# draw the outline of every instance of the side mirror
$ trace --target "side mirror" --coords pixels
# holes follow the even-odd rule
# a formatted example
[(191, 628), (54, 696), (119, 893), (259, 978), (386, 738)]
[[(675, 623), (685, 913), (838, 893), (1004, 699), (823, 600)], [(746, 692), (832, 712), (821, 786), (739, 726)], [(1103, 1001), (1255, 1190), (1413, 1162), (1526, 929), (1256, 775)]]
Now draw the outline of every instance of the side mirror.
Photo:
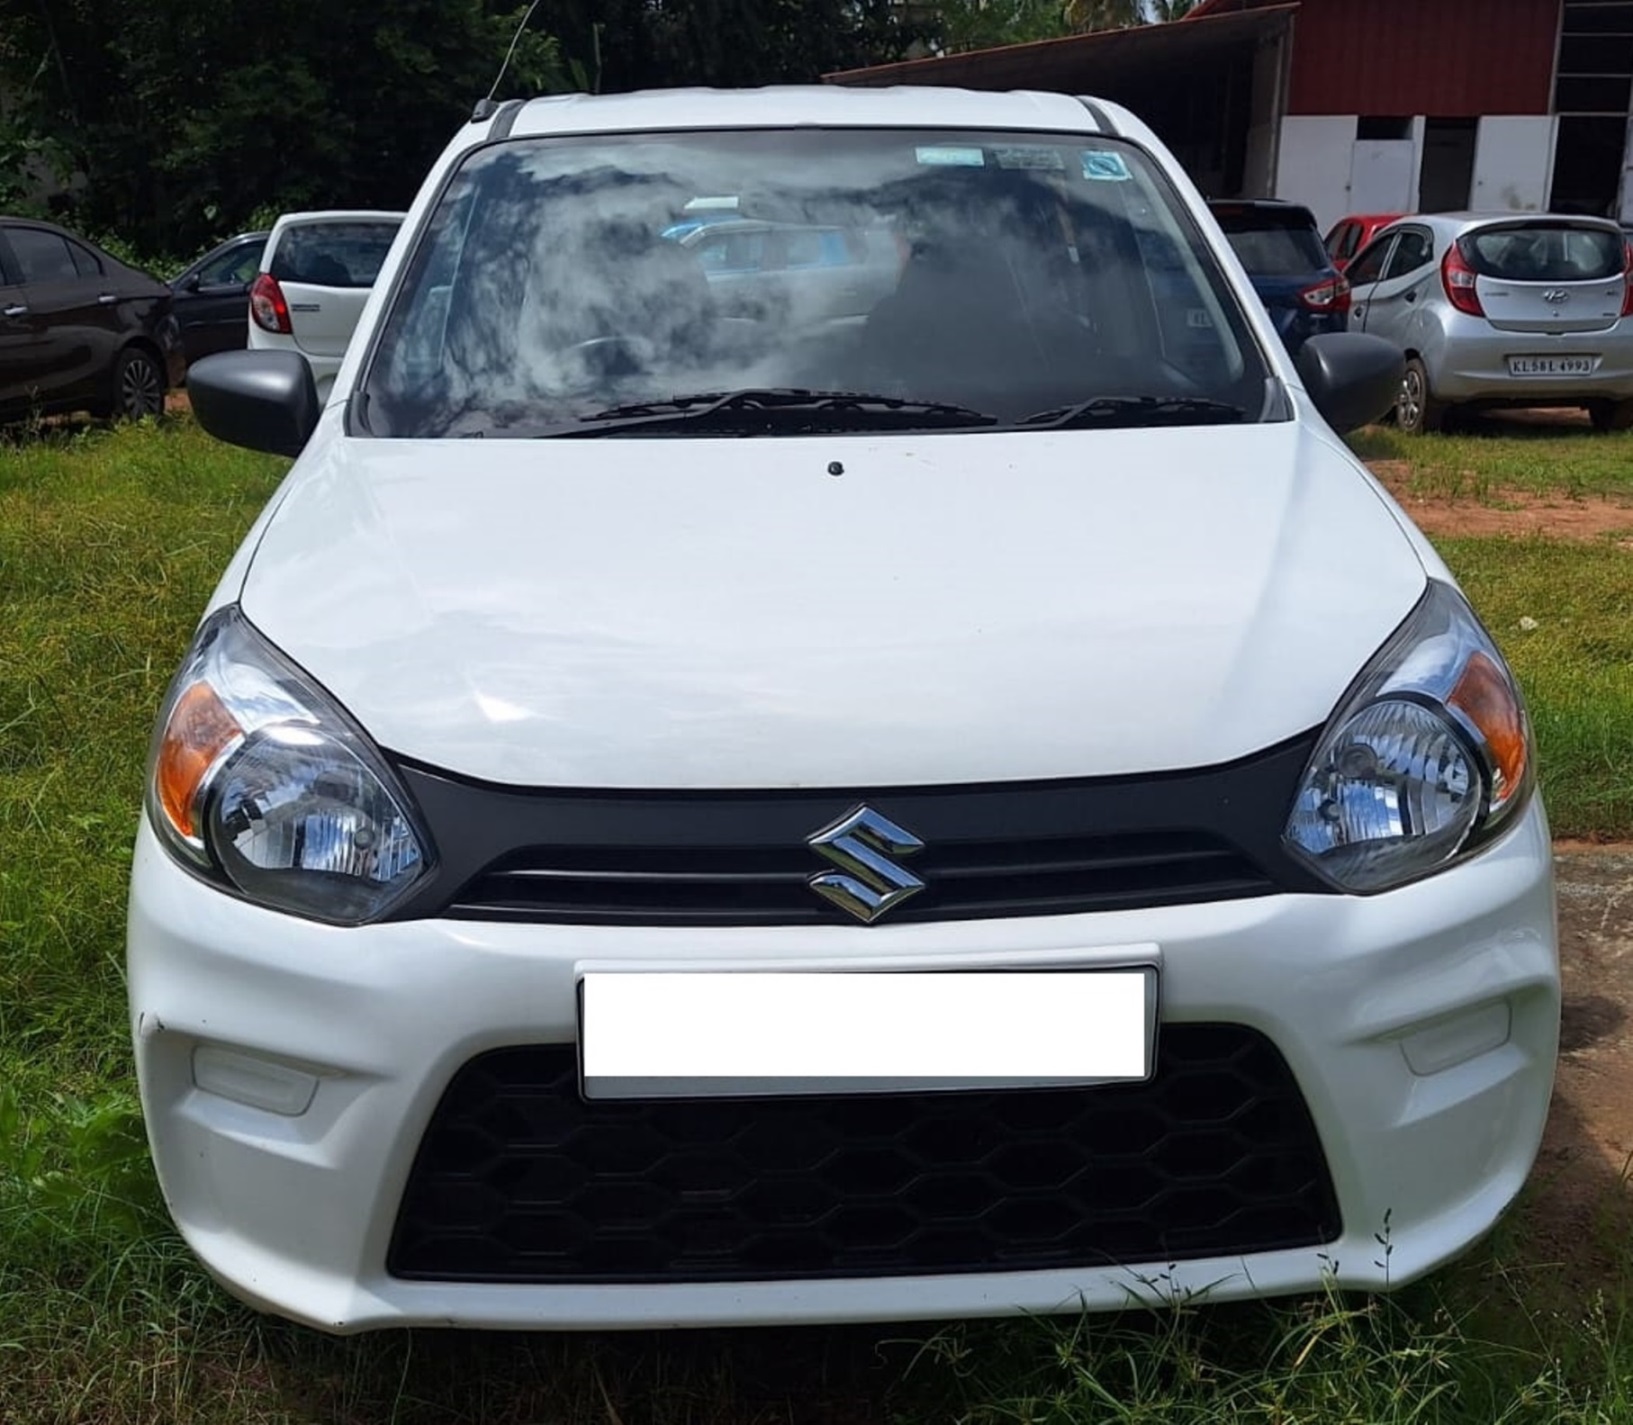
[(1343, 434), (1381, 418), (1395, 404), (1405, 375), (1405, 354), (1401, 348), (1380, 337), (1362, 333), (1344, 332), (1315, 336), (1306, 341), (1295, 358), (1295, 365), (1314, 404), (1336, 433)]
[(194, 273), (188, 275), (177, 287), (178, 291), (190, 293), (198, 291), (201, 285), (200, 274)]
[(206, 431), (224, 442), (274, 454), (293, 456), (300, 453), (316, 425), (320, 409), (311, 368), (303, 355), (286, 351), (233, 351), (207, 357), (188, 368), (187, 389), (195, 416)]

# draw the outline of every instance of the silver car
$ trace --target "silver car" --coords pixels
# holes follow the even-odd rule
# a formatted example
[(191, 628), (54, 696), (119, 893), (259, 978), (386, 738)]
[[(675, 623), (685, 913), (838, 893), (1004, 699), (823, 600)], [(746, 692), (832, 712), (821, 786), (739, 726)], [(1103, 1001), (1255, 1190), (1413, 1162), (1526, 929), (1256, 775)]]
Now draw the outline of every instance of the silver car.
[(1528, 406), (1582, 406), (1600, 430), (1633, 428), (1633, 282), (1625, 234), (1612, 221), (1567, 216), (1438, 214), (1405, 217), (1381, 232), (1346, 269), (1353, 291), (1349, 328), (1384, 336), (1404, 348), (1409, 361), (1395, 412), (1401, 429), (1415, 433), (1442, 429), (1457, 407)]

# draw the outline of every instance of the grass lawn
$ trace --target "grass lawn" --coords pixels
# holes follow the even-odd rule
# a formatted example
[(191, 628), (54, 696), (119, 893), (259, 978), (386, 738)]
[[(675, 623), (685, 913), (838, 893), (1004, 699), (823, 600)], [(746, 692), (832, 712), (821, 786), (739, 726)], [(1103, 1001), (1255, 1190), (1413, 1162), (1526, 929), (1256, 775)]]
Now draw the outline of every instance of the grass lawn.
[(1561, 424), (1547, 418), (1515, 419), (1488, 416), (1469, 433), (1411, 437), (1390, 426), (1372, 427), (1351, 437), (1351, 445), (1366, 461), (1405, 461), (1410, 467), (1409, 492), (1419, 496), (1501, 501), (1505, 493), (1565, 495), (1576, 498), (1594, 496), (1633, 501), (1633, 433), (1605, 436), (1595, 434), (1584, 424)]
[[(561, 1337), (399, 1331), (338, 1342), (240, 1309), (206, 1280), (168, 1226), (149, 1171), (131, 1076), (121, 970), (125, 882), (151, 717), (198, 614), (231, 549), (277, 482), (284, 464), (215, 445), (185, 421), (154, 428), (82, 433), (0, 450), (0, 1326), (0, 1425), (158, 1425), (376, 1425), (802, 1421), (1225, 1422), (1594, 1422), (1633, 1419), (1632, 1255), (1618, 1219), (1607, 1217), (1603, 1274), (1587, 1283), (1547, 1277), (1522, 1210), (1471, 1261), (1386, 1301), (1325, 1299), (1055, 1323)], [(1520, 670), (1530, 697), (1556, 831), (1633, 836), (1633, 788), (1624, 752), (1633, 740), (1633, 554), (1613, 546), (1463, 539), (1443, 547)], [(1578, 442), (1595, 480), (1612, 481), (1608, 452), (1633, 453), (1633, 438)], [(1549, 445), (1518, 437), (1535, 464), (1554, 468)], [(1448, 458), (1455, 464), (1485, 458), (1478, 443)], [(1492, 462), (1509, 460), (1507, 440), (1490, 441)]]

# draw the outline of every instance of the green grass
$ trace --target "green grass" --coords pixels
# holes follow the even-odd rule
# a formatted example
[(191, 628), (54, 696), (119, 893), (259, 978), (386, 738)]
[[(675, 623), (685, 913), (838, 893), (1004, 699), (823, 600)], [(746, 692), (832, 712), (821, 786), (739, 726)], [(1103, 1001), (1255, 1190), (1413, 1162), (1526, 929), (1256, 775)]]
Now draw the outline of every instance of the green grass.
[(1500, 504), (1504, 495), (1513, 492), (1581, 498), (1591, 496), (1633, 501), (1633, 433), (1600, 435), (1585, 425), (1562, 425), (1491, 417), (1481, 421), (1471, 433), (1412, 437), (1388, 426), (1371, 427), (1350, 437), (1351, 447), (1366, 461), (1404, 461), (1410, 466), (1408, 492), (1416, 497), (1470, 499)]
[[(1521, 1210), (1472, 1261), (1389, 1300), (1327, 1299), (1057, 1322), (596, 1336), (537, 1336), (417, 1331), (337, 1341), (238, 1308), (201, 1274), (168, 1225), (149, 1170), (132, 1081), (121, 971), (124, 890), (150, 719), (199, 611), (234, 545), (278, 480), (283, 463), (219, 447), (185, 422), (151, 428), (61, 435), (0, 449), (0, 1421), (5, 1425), (482, 1425), (916, 1421), (1025, 1422), (1567, 1422), (1633, 1421), (1633, 1259), (1624, 1185), (1607, 1176), (1600, 1258), (1590, 1277), (1546, 1261), (1546, 1212)], [(1633, 823), (1626, 771), (1615, 753), (1633, 743), (1626, 553), (1607, 547), (1465, 540), (1445, 547), (1529, 686), (1556, 828), (1625, 834)]]
[(1570, 543), (1532, 538), (1440, 540), (1437, 546), (1501, 645), (1525, 691), (1536, 734), (1546, 803), (1555, 835), (1633, 839), (1633, 553), (1613, 543)]

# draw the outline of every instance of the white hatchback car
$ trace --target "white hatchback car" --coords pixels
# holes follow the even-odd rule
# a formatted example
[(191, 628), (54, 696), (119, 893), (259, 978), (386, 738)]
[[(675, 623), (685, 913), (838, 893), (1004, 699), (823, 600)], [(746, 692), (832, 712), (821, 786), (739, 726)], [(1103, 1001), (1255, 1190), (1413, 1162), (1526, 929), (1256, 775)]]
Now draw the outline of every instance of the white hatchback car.
[(1440, 430), (1459, 409), (1522, 406), (1578, 406), (1586, 408), (1596, 428), (1609, 431), (1633, 428), (1633, 247), (1616, 224), (1602, 219), (1563, 216), (1435, 214), (1403, 218), (1381, 232), (1346, 268), (1352, 290), (1349, 327), (1397, 342), (1408, 358), (1396, 412), (1397, 424), (1410, 433)]
[[(300, 456), (225, 574), (160, 714), (129, 903), (129, 997), (145, 1117), (169, 1210), (210, 1272), (257, 1306), (338, 1332), (399, 1323), (573, 1327), (946, 1317), (1403, 1283), (1456, 1255), (1488, 1229), (1527, 1177), (1549, 1104), (1559, 1007), (1549, 842), (1523, 704), (1500, 654), (1426, 541), (1334, 435), (1385, 410), (1402, 375), (1398, 349), (1350, 332), (1314, 338), (1293, 361), (1200, 197), (1153, 134), (1122, 108), (1059, 95), (799, 88), (556, 98), (508, 105), (461, 130), (427, 179), (321, 411), (307, 366), (287, 352), (230, 353), (194, 369), (197, 417), (221, 438)], [(698, 196), (731, 194), (745, 220), (888, 235), (900, 272), (868, 311), (722, 312), (693, 254), (666, 237)]]
[(287, 350), (301, 353), (311, 365), (319, 397), (327, 397), (366, 300), (405, 216), (398, 212), (364, 211), (288, 212), (277, 219), (264, 247), (258, 275), (249, 288), (247, 347), (252, 350)]

